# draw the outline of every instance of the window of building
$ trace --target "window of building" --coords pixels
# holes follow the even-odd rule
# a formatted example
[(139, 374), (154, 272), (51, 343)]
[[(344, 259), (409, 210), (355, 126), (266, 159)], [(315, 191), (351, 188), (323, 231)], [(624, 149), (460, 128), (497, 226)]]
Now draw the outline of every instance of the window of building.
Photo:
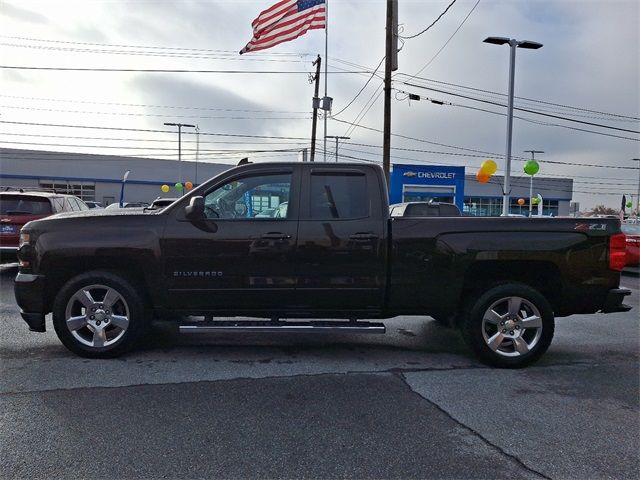
[(366, 176), (362, 173), (343, 173), (320, 173), (311, 175), (310, 198), (310, 219), (349, 219), (367, 217), (369, 213), (369, 199), (367, 192)]
[[(500, 216), (502, 213), (502, 198), (493, 198), (467, 197), (465, 199), (463, 213), (468, 216)], [(522, 206), (517, 203), (518, 197), (510, 197), (511, 202), (509, 210), (510, 214), (529, 216), (529, 198), (524, 198), (525, 202)], [(558, 217), (559, 205), (559, 200), (547, 200), (543, 199), (543, 215)], [(536, 204), (533, 207), (533, 215), (537, 215), (538, 210)]]
[(39, 185), (43, 189), (59, 193), (73, 195), (78, 197), (85, 201), (95, 201), (95, 182), (85, 182), (57, 180), (40, 180)]

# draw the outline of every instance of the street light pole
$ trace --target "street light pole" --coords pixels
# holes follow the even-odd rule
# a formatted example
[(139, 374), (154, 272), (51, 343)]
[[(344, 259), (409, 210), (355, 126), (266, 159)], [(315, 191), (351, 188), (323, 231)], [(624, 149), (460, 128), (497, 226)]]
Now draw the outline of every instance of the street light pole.
[[(529, 205), (529, 217), (533, 216), (532, 215), (532, 210), (533, 188), (533, 179), (534, 175), (530, 175), (530, 184)], [(531, 153), (531, 160), (535, 162), (535, 156), (536, 152), (541, 154), (546, 152), (542, 151), (530, 150), (525, 150), (524, 153)]]
[(350, 139), (350, 137), (344, 136), (335, 136), (327, 135), (326, 137), (327, 139), (332, 138), (330, 139), (335, 139), (336, 143), (335, 156), (335, 160), (337, 164), (338, 161), (338, 144), (339, 140), (346, 140)]
[(508, 99), (507, 129), (506, 152), (506, 159), (503, 196), (503, 215), (508, 217), (510, 202), (510, 183), (511, 161), (512, 135), (513, 114), (514, 92), (515, 66), (516, 48), (539, 49), (544, 45), (536, 42), (526, 41), (520, 41), (503, 37), (488, 37), (483, 42), (499, 45), (508, 44), (510, 48), (509, 84)]
[(183, 183), (182, 173), (181, 158), (181, 131), (182, 127), (187, 127), (196, 128), (196, 126), (191, 124), (165, 122), (164, 125), (167, 126), (178, 126), (178, 140), (179, 146), (178, 144), (179, 162), (179, 183)]

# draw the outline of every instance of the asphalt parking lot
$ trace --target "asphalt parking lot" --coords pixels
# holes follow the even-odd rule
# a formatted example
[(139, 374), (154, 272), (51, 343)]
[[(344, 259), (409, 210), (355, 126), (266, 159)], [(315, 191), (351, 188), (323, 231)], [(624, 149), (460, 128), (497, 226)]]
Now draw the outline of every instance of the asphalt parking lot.
[(18, 313), (11, 290), (15, 267), (1, 266), (0, 277), (0, 478), (573, 478), (637, 478), (640, 471), (639, 277), (623, 276), (623, 285), (633, 290), (631, 312), (606, 315), (579, 315), (557, 320), (555, 340), (544, 358), (533, 367), (515, 371), (490, 369), (477, 362), (456, 333), (426, 318), (400, 317), (387, 321), (387, 335), (329, 335), (318, 337), (291, 334), (179, 336), (170, 324), (157, 324), (145, 348), (117, 360), (89, 360), (74, 356), (59, 343), (49, 323), (46, 334), (30, 333)]

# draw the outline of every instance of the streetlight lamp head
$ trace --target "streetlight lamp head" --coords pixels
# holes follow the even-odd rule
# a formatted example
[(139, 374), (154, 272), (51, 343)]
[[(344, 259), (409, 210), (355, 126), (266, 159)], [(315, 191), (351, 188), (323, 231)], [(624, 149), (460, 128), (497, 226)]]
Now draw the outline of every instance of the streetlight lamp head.
[(509, 43), (510, 39), (505, 37), (488, 37), (482, 42), (492, 44), (501, 45)]
[(518, 42), (518, 48), (533, 49), (537, 49), (542, 48), (543, 44), (537, 42), (529, 41), (520, 41), (522, 42)]

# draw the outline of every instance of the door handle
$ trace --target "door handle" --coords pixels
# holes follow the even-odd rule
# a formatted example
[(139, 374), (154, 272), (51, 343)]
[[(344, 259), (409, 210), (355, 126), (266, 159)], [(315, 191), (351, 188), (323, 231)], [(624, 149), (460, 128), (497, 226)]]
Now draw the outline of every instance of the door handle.
[(349, 238), (353, 240), (361, 240), (359, 241), (366, 240), (373, 240), (378, 239), (378, 236), (372, 233), (356, 233), (349, 236)]
[(277, 240), (286, 240), (291, 238), (291, 235), (282, 233), (280, 232), (271, 232), (263, 234), (262, 234), (260, 238), (262, 239)]

